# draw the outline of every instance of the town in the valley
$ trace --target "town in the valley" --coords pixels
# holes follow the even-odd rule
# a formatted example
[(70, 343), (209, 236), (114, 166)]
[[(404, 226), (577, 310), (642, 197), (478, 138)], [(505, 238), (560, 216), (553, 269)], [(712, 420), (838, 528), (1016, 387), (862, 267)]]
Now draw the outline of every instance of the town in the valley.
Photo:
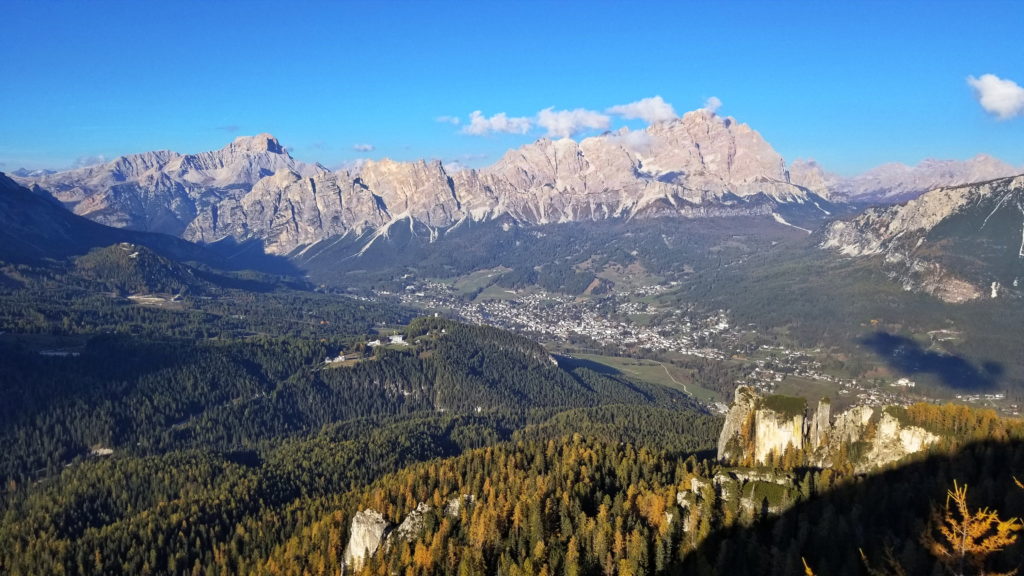
[[(693, 306), (668, 308), (659, 305), (655, 296), (674, 288), (674, 284), (649, 284), (616, 289), (600, 295), (576, 296), (548, 292), (535, 287), (524, 290), (501, 289), (492, 285), (487, 293), (469, 298), (450, 282), (406, 277), (403, 289), (375, 291), (370, 300), (397, 301), (410, 307), (472, 323), (488, 325), (516, 332), (545, 344), (549, 350), (571, 356), (578, 354), (662, 361), (689, 357), (722, 362), (741, 362), (749, 369), (730, 384), (751, 386), (763, 394), (828, 395), (843, 405), (906, 405), (917, 402), (945, 403), (951, 401), (996, 409), (1006, 415), (1020, 415), (1017, 403), (1007, 402), (1005, 391), (952, 396), (934, 395), (911, 376), (894, 373), (857, 378), (824, 368), (821, 349), (806, 350), (763, 340), (752, 326), (744, 327), (732, 322), (726, 309), (703, 313)], [(720, 392), (696, 395), (708, 408), (724, 414), (730, 397)], [(399, 334), (386, 332), (368, 339), (367, 351), (381, 345), (408, 346)], [(688, 393), (700, 386), (683, 387)]]

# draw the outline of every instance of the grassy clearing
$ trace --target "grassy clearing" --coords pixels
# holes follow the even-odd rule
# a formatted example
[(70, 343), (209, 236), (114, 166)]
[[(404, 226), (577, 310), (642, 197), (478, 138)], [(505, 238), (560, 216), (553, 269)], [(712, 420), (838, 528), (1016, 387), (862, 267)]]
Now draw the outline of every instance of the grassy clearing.
[(495, 268), (475, 271), (459, 278), (454, 281), (453, 286), (457, 291), (464, 295), (474, 293), (482, 289), (492, 286), (498, 279), (503, 274), (511, 269), (504, 267), (499, 267)]
[(812, 408), (816, 406), (818, 400), (825, 397), (835, 400), (838, 396), (839, 387), (836, 383), (800, 377), (791, 375), (788, 375), (776, 386), (775, 393), (788, 396), (799, 396), (807, 399)]
[(482, 300), (506, 300), (522, 298), (525, 295), (531, 293), (532, 289), (523, 289), (516, 291), (493, 284), (484, 289), (476, 298), (475, 301)]
[(589, 354), (573, 354), (574, 357), (598, 363), (614, 369), (631, 378), (650, 383), (664, 386), (685, 392), (703, 401), (713, 401), (717, 400), (713, 393), (696, 385), (689, 371), (653, 360)]

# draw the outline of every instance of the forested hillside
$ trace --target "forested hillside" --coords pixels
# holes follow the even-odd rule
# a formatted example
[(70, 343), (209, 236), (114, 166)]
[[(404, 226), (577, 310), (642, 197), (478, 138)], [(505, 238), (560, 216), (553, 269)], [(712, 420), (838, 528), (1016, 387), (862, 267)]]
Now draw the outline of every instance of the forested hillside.
[[(552, 355), (535, 341), (494, 328), (470, 325), (373, 302), (294, 288), (293, 282), (268, 275), (232, 273), (177, 263), (137, 246), (115, 245), (72, 260), (0, 267), (0, 441), (5, 448), (0, 463), (0, 572), (7, 574), (337, 574), (495, 574), (533, 576), (564, 574), (793, 574), (802, 572), (804, 559), (819, 574), (862, 574), (868, 563), (927, 574), (941, 569), (941, 561), (919, 543), (955, 481), (970, 483), (969, 507), (993, 507), (1001, 520), (1024, 513), (1024, 490), (1014, 487), (1014, 475), (1024, 468), (1024, 424), (975, 409), (918, 405), (888, 410), (893, 417), (942, 436), (931, 449), (880, 474), (858, 474), (840, 458), (829, 469), (814, 468), (799, 454), (752, 469), (713, 460), (722, 420), (682, 391), (639, 381), (582, 359)], [(382, 546), (354, 555), (362, 520), (380, 517)], [(992, 569), (1010, 569), (1021, 550), (1014, 544), (983, 560)], [(719, 366), (695, 358), (695, 374)], [(738, 368), (719, 377), (723, 383), (742, 375)]]
[[(19, 338), (0, 337), (1, 435), (4, 445), (0, 569), (6, 573), (245, 573), (270, 557), (278, 544), (333, 509), (335, 500), (381, 476), (415, 463), (509, 441), (520, 431), (538, 441), (585, 428), (606, 439), (621, 438), (654, 445), (663, 439), (682, 453), (710, 449), (721, 424), (683, 393), (572, 365), (562, 367), (538, 344), (497, 329), (465, 325), (438, 318), (421, 318), (400, 329), (402, 344), (370, 347), (375, 323), (402, 319), (403, 312), (340, 298), (278, 289), (267, 293), (222, 291), (216, 304), (190, 294), (177, 306), (150, 307), (89, 290), (90, 284), (60, 286), (51, 272), (28, 275), (23, 286), (5, 291), (5, 330), (19, 330)], [(79, 305), (80, 316), (59, 312), (62, 295), (76, 290), (87, 296)], [(23, 298), (40, 304), (32, 310), (16, 305)], [(652, 422), (673, 433), (653, 433)], [(329, 363), (341, 351), (348, 360)], [(276, 322), (290, 331), (271, 332)]]

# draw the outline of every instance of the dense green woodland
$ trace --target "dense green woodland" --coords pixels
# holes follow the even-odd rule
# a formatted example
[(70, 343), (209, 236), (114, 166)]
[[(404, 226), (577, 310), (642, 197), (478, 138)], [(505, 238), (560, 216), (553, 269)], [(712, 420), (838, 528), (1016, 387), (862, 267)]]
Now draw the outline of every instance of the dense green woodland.
[[(594, 436), (651, 443), (663, 439), (682, 453), (709, 449), (720, 424), (681, 393), (576, 366), (560, 367), (538, 344), (505, 332), (432, 318), (417, 319), (402, 330), (411, 347), (365, 348), (374, 326), (408, 321), (408, 312), (344, 298), (269, 286), (261, 292), (193, 282), (188, 269), (177, 270), (188, 285), (153, 280), (131, 263), (99, 288), (84, 267), (88, 265), (120, 266), (117, 252), (79, 259), (76, 268), (7, 266), (0, 301), (5, 335), (0, 336), (0, 438), (5, 450), (0, 466), (3, 490), (0, 529), (0, 572), (13, 574), (108, 573), (214, 573), (228, 561), (227, 573), (246, 572), (269, 559), (276, 546), (300, 528), (335, 509), (334, 501), (388, 473), (418, 462), (508, 442), (524, 433), (535, 439), (559, 437), (589, 421)], [(142, 306), (121, 296), (141, 289), (133, 278), (147, 281), (146, 294), (182, 293), (170, 306)], [(338, 368), (323, 363), (341, 350), (365, 350), (360, 360)], [(667, 436), (652, 433), (652, 424), (677, 432)], [(52, 350), (69, 355), (42, 355)]]

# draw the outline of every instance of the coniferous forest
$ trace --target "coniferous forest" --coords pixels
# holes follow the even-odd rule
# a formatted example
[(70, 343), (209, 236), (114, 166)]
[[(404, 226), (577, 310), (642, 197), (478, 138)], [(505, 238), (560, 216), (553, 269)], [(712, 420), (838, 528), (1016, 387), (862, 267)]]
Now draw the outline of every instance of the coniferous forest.
[[(140, 306), (117, 295), (115, 283), (154, 282), (98, 252), (71, 269), (10, 267), (6, 276), (23, 282), (3, 289), (0, 310), (6, 328), (24, 335), (0, 340), (2, 514), (0, 518), (0, 570), (7, 574), (409, 574), (788, 574), (941, 573), (951, 560), (942, 556), (941, 519), (985, 509), (1006, 528), (1003, 540), (970, 557), (978, 570), (1012, 570), (1021, 552), (1011, 518), (1024, 512), (1024, 493), (1013, 477), (1024, 469), (1024, 425), (975, 408), (921, 405), (891, 411), (901, 422), (930, 430), (944, 439), (931, 450), (876, 474), (859, 474), (841, 458), (825, 469), (811, 467), (806, 454), (788, 452), (757, 468), (714, 459), (722, 419), (680, 391), (635, 380), (548, 352), (533, 341), (504, 331), (431, 317), (416, 318), (410, 310), (300, 290), (260, 277), (241, 287), (218, 276), (197, 280), (184, 268), (151, 288), (181, 295), (169, 306)], [(381, 518), (383, 544), (354, 561), (350, 543), (362, 517)], [(945, 510), (947, 492), (963, 486), (963, 510)], [(66, 310), (60, 303), (74, 293), (76, 303)], [(92, 273), (104, 267), (100, 290)]]

